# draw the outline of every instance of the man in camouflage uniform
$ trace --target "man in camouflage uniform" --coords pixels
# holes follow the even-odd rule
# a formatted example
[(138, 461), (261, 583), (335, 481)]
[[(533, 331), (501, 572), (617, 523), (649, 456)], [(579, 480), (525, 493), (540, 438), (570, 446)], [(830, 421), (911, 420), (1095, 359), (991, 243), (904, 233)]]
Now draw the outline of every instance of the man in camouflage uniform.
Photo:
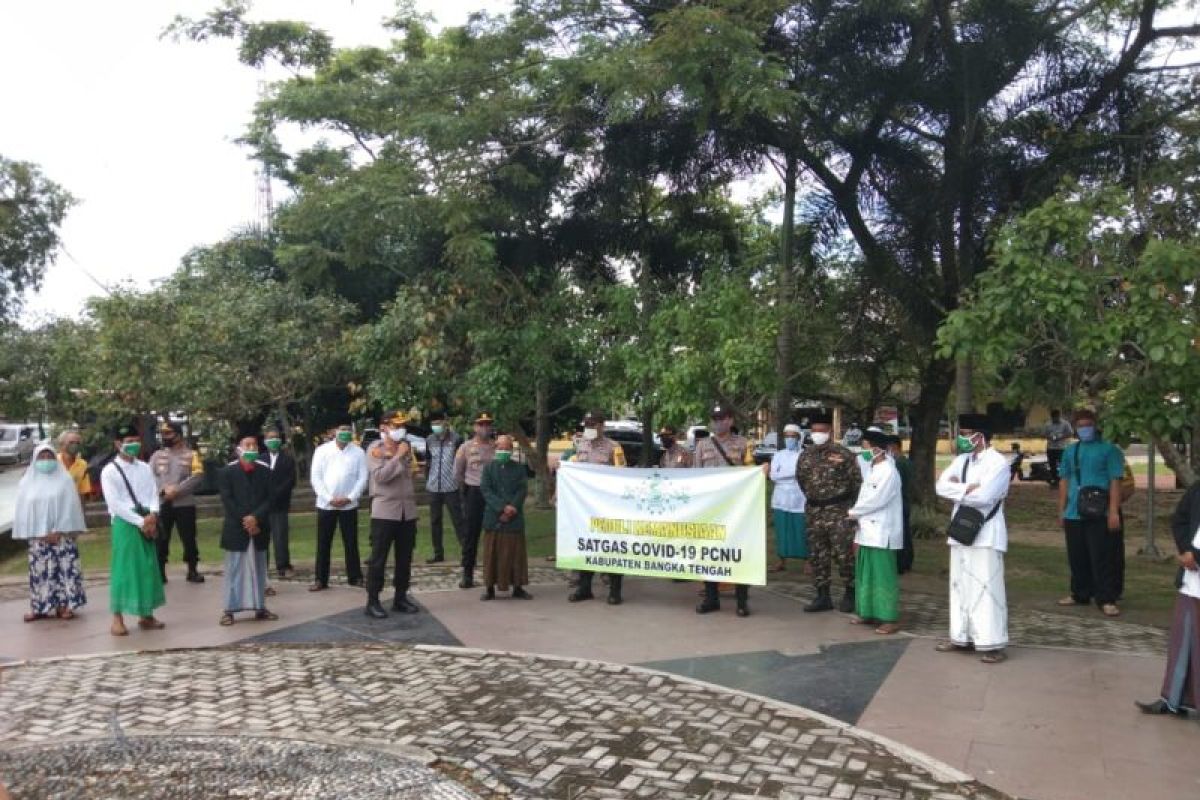
[(687, 468), (692, 466), (692, 454), (688, 449), (678, 442), (676, 428), (666, 425), (660, 431), (660, 440), (663, 451), (658, 464), (660, 468)]
[[(605, 416), (602, 411), (594, 410), (585, 418), (583, 435), (571, 459), (571, 463), (587, 463), (622, 467), (626, 466), (625, 455), (621, 445), (604, 435), (604, 426)], [(594, 598), (592, 587), (595, 572), (581, 570), (578, 575), (579, 580), (577, 588), (568, 596), (569, 602), (578, 602)], [(609, 593), (607, 601), (610, 605), (619, 605), (622, 601), (623, 574), (611, 574), (609, 578)]]
[[(753, 445), (749, 439), (732, 432), (733, 416), (731, 410), (717, 402), (711, 410), (711, 436), (697, 440), (692, 465), (696, 468), (744, 466), (755, 466)], [(699, 615), (719, 610), (719, 584), (715, 582), (704, 582), (704, 598), (695, 610)], [(748, 585), (736, 584), (735, 589), (738, 617), (749, 616), (748, 597)]]
[(825, 411), (810, 417), (812, 428), (811, 445), (805, 448), (797, 464), (797, 480), (806, 498), (806, 516), (817, 594), (813, 602), (803, 609), (809, 612), (833, 610), (830, 590), (832, 567), (835, 561), (846, 589), (838, 609), (849, 614), (855, 610), (853, 542), (855, 527), (847, 515), (855, 502), (863, 478), (854, 452), (832, 440), (832, 416)]
[(196, 501), (194, 493), (204, 478), (204, 469), (198, 453), (187, 446), (182, 434), (182, 426), (175, 422), (165, 420), (159, 432), (163, 446), (150, 456), (149, 465), (156, 481), (160, 503), (156, 544), (162, 582), (167, 583), (166, 567), (172, 530), (177, 527), (183, 550), (183, 558), (187, 566), (187, 582), (203, 583), (205, 579), (197, 570), (199, 555), (197, 544)]

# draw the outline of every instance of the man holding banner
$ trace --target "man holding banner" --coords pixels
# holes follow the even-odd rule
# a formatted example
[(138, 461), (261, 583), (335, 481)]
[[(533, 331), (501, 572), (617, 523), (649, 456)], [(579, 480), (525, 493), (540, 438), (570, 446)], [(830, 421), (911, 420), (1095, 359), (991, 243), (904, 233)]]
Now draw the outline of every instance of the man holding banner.
[[(604, 435), (605, 413), (599, 410), (593, 410), (585, 417), (583, 434), (570, 463), (581, 464), (594, 464), (618, 467), (626, 466), (624, 451), (620, 444)], [(592, 590), (594, 571), (580, 569), (578, 586), (568, 597), (569, 602), (578, 602), (595, 598)], [(618, 605), (622, 603), (623, 574), (612, 574), (609, 578), (609, 593), (607, 601), (609, 605)]]
[[(712, 409), (711, 416), (712, 436), (697, 440), (692, 467), (700, 468), (746, 466), (755, 466), (753, 447), (748, 439), (732, 432), (732, 411), (717, 402)], [(704, 598), (695, 610), (699, 615), (719, 610), (719, 583), (707, 580), (704, 585)], [(738, 617), (749, 616), (748, 597), (748, 585), (738, 583), (735, 587)]]

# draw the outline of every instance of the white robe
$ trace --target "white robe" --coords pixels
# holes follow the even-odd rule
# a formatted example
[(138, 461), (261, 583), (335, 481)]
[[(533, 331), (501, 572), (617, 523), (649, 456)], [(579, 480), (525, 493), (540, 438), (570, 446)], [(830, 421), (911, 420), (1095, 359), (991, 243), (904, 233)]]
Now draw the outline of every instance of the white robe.
[(890, 458), (884, 458), (881, 462), (872, 465), (866, 480), (862, 483), (856, 503), (848, 513), (857, 521), (858, 527), (854, 542), (861, 546), (898, 550), (903, 548), (903, 504), (900, 476)]
[(771, 508), (792, 513), (804, 513), (806, 508), (806, 498), (796, 479), (796, 468), (802, 449), (793, 451), (784, 449), (776, 452), (772, 458), (769, 472), (773, 487)]
[[(1004, 553), (1007, 548), (1007, 529), (1002, 508), (981, 529), (974, 543), (968, 547), (950, 539), (950, 640), (959, 645), (973, 644), (976, 650), (982, 651), (1003, 649), (1008, 643), (1006, 591), (1004, 581)], [(955, 501), (955, 513), (961, 503), (976, 508), (986, 515), (1006, 497), (1011, 477), (1007, 460), (996, 450), (989, 448), (978, 455), (960, 455), (939, 477), (936, 487), (938, 496)], [(966, 487), (976, 483), (979, 487), (967, 495)], [(966, 466), (966, 479), (962, 480), (964, 462)]]

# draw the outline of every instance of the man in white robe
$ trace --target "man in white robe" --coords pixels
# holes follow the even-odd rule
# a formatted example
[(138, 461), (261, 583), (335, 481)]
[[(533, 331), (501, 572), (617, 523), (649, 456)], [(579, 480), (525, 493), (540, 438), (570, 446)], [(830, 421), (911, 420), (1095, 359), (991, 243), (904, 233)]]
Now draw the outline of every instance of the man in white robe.
[(984, 515), (985, 521), (972, 543), (966, 546), (950, 537), (950, 640), (938, 644), (937, 649), (943, 652), (972, 650), (983, 653), (982, 661), (989, 664), (1000, 663), (1006, 659), (1005, 649), (1008, 643), (1007, 604), (1004, 577), (1004, 554), (1007, 548), (1007, 531), (1003, 508), (1010, 481), (1009, 463), (1003, 455), (990, 446), (991, 432), (987, 415), (965, 414), (959, 416), (959, 434), (955, 443), (960, 454), (937, 480), (937, 495), (955, 502), (954, 513), (962, 506), (972, 507)]

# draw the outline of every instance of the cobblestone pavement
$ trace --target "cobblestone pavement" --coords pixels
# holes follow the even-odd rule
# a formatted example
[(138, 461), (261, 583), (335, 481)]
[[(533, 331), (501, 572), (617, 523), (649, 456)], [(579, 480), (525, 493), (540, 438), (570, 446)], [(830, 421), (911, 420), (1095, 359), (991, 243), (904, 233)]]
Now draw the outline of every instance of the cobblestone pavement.
[(20, 746), (0, 750), (0, 774), (7, 778), (9, 792), (15, 797), (75, 800), (82, 797), (151, 800), (208, 800), (215, 797), (250, 797), (262, 800), (315, 800), (343, 796), (351, 774), (355, 800), (472, 800), (479, 796), (411, 756), (357, 743), (306, 742), (293, 737), (189, 734), (126, 735), (118, 730), (117, 735)]
[(730, 799), (755, 797), (938, 800), (969, 798), (999, 800), (1006, 796), (957, 774), (895, 752), (856, 731), (793, 707), (634, 668), (581, 661), (422, 647), (294, 647), (278, 646), (166, 652), (63, 660), (0, 668), (0, 742), (9, 746), (69, 737), (103, 737), (148, 730), (159, 733), (209, 731), (259, 736), (279, 732), (416, 747), (432, 751), (445, 772), (467, 776), (494, 796), (585, 799), (611, 797)]

